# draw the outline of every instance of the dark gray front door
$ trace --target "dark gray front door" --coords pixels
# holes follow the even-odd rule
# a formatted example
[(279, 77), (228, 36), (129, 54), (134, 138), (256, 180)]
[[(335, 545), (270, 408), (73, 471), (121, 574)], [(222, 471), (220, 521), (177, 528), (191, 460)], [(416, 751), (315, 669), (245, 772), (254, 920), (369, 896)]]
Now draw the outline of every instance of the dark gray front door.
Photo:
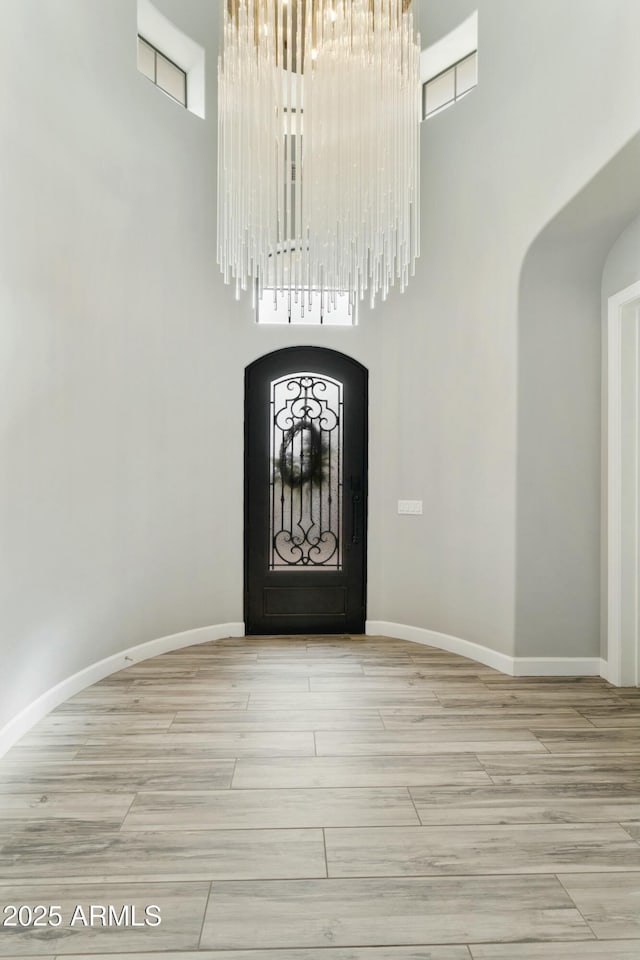
[(367, 371), (361, 364), (338, 352), (315, 347), (293, 347), (267, 355), (246, 368), (245, 389), (245, 625), (249, 634), (298, 633), (362, 633), (365, 621), (367, 485)]

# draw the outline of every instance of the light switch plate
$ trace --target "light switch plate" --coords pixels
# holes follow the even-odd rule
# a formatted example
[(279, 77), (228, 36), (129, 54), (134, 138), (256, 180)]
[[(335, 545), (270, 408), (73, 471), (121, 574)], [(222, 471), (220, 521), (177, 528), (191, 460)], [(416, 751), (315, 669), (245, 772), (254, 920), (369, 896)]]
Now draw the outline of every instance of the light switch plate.
[(423, 502), (420, 500), (398, 500), (398, 514), (401, 515), (417, 516), (423, 514)]

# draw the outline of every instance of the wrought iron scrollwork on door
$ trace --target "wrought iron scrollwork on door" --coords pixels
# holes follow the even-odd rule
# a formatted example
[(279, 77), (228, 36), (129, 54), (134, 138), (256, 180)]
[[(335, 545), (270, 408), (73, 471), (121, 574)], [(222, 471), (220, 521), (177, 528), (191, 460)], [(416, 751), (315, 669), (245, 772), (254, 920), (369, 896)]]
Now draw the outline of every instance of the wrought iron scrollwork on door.
[(299, 373), (271, 382), (271, 508), (269, 569), (273, 570), (318, 568), (338, 570), (342, 568), (342, 552), (341, 535), (343, 487), (342, 469), (343, 449), (342, 433), (343, 385), (332, 378), (311, 373)]

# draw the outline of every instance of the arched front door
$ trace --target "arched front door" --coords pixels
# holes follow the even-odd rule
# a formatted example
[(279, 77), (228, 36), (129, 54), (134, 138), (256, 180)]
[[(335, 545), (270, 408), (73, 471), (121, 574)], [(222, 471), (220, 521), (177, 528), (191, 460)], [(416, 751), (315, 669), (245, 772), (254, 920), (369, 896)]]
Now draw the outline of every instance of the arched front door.
[(245, 378), (245, 621), (247, 634), (302, 633), (364, 633), (365, 619), (367, 488), (367, 369), (352, 359), (336, 351), (315, 347), (293, 347), (274, 352), (248, 366)]

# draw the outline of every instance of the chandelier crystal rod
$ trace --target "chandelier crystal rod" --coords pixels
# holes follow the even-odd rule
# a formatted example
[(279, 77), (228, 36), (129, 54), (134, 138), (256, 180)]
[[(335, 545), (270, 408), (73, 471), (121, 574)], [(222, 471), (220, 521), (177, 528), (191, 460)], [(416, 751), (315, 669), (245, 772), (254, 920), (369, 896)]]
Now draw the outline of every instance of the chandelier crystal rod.
[(265, 287), (296, 298), (318, 292), (332, 300), (340, 293), (348, 293), (352, 303), (368, 295), (372, 306), (379, 293), (384, 299), (397, 281), (403, 290), (414, 271), (420, 245), (419, 207), (420, 43), (414, 29), (412, 0), (225, 0), (222, 51), (218, 71), (218, 260), (226, 282), (235, 283), (237, 293), (251, 287), (261, 296)]

